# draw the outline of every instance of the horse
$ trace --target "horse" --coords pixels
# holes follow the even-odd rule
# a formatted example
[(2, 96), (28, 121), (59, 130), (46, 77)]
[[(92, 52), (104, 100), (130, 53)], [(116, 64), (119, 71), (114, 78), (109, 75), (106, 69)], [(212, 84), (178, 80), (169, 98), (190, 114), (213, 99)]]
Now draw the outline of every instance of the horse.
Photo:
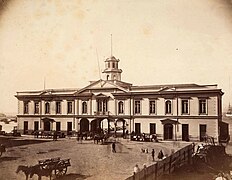
[(94, 142), (94, 144), (96, 140), (97, 141), (97, 145), (100, 140), (102, 143), (103, 144), (106, 140), (108, 138), (106, 134), (100, 133), (102, 134), (96, 134), (93, 136)]
[(2, 143), (0, 146), (0, 158), (3, 152), (6, 152), (6, 149), (4, 145)]
[(49, 167), (45, 168), (42, 168), (38, 163), (37, 165), (31, 166), (30, 167), (30, 178), (32, 178), (34, 174), (37, 174), (38, 176), (38, 180), (41, 180), (42, 178), (42, 176), (50, 177), (50, 180), (51, 180), (53, 168)]
[(29, 166), (19, 165), (16, 171), (17, 174), (21, 171), (25, 174), (26, 178), (26, 180), (28, 180), (28, 175), (29, 177), (31, 170), (30, 172), (30, 167)]

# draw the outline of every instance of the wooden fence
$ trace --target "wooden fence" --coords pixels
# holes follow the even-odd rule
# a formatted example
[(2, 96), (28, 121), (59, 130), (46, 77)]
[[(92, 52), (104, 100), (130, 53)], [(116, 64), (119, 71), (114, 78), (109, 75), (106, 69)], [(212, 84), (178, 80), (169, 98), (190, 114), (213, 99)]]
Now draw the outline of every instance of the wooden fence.
[(179, 150), (168, 157), (162, 160), (157, 162), (135, 174), (127, 178), (126, 180), (156, 180), (161, 179), (162, 174), (163, 175), (172, 173), (175, 169), (180, 167), (186, 164), (188, 164), (192, 163), (192, 155), (194, 151), (192, 144), (187, 146)]

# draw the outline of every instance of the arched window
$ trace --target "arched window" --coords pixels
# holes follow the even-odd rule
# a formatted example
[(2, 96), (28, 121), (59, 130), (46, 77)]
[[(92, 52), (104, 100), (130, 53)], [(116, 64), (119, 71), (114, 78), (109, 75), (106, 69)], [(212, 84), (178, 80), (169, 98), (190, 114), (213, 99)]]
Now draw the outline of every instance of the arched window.
[(88, 103), (84, 102), (82, 104), (82, 112), (83, 114), (87, 113), (87, 104)]
[(120, 114), (124, 113), (124, 105), (122, 101), (121, 100), (118, 104), (118, 113)]
[(107, 75), (107, 80), (109, 80), (109, 75)]
[(171, 102), (172, 101), (168, 100), (165, 102), (165, 110), (166, 114), (171, 114), (172, 111)]
[(50, 112), (50, 104), (51, 103), (47, 102), (45, 104), (45, 114), (49, 114)]

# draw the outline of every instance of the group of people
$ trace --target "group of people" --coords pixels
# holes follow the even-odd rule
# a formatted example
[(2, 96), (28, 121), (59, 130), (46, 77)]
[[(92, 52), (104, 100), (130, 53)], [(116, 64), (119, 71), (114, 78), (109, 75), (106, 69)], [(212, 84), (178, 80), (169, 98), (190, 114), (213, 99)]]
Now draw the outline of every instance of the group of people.
[[(165, 157), (162, 150), (160, 150), (157, 157), (158, 157), (159, 160), (166, 158)], [(152, 157), (152, 160), (155, 161), (155, 151), (153, 148), (151, 153)]]
[[(160, 150), (157, 157), (159, 158), (157, 159), (161, 159), (160, 160), (165, 158), (165, 157), (162, 150)], [(138, 173), (140, 170), (139, 166), (138, 165), (137, 163), (134, 168), (134, 173)], [(151, 153), (152, 157), (152, 160), (155, 161), (155, 151), (156, 150), (152, 149)], [(148, 149), (144, 149), (146, 150), (143, 152), (148, 153)], [(144, 163), (143, 168), (146, 168), (146, 166)]]

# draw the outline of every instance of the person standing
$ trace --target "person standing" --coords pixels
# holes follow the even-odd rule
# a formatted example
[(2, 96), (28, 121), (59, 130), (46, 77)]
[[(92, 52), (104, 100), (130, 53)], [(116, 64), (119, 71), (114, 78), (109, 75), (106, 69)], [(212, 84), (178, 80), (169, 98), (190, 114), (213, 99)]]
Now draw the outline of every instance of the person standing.
[(139, 166), (138, 165), (137, 163), (134, 168), (134, 174), (138, 173), (140, 170)]
[(155, 158), (155, 152), (153, 148), (152, 151), (152, 160), (155, 161), (154, 156)]
[(163, 159), (164, 155), (161, 149), (159, 153), (158, 152), (158, 157), (159, 159)]
[(54, 131), (53, 137), (53, 141), (56, 141), (57, 139), (57, 131)]
[(115, 153), (116, 153), (116, 146), (114, 141), (112, 144), (112, 152)]

